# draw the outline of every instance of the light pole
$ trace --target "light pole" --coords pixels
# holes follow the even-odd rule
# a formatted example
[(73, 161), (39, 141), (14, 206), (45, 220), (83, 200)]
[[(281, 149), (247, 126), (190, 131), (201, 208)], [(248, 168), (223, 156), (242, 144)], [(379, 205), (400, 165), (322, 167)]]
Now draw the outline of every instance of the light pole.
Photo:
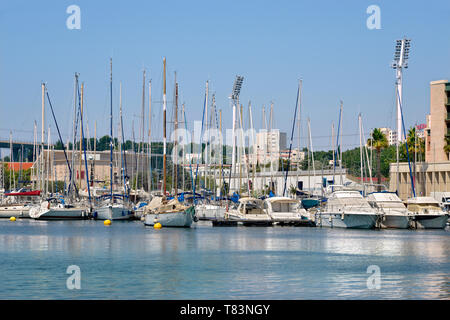
[(402, 94), (402, 87), (403, 69), (408, 69), (408, 62), (410, 46), (411, 39), (404, 38), (400, 40), (396, 40), (396, 44), (395, 48), (394, 59), (391, 65), (392, 68), (396, 70), (396, 95), (397, 117), (397, 140), (396, 145), (397, 167), (397, 191), (399, 194), (399, 180), (400, 176), (399, 169), (399, 144), (403, 141), (402, 126), (402, 115), (401, 106), (403, 105)]

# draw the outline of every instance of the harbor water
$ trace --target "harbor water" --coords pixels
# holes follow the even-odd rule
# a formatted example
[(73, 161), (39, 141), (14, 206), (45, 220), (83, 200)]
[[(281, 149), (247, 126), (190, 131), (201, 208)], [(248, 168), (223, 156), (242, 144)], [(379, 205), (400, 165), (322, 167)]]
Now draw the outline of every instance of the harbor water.
[[(100, 221), (36, 221), (28, 219), (18, 219), (14, 222), (0, 219), (0, 299), (450, 299), (450, 230), (444, 230), (360, 230), (294, 227), (213, 227), (207, 222), (200, 222), (191, 228), (163, 228), (158, 230), (145, 226), (139, 221), (115, 221), (108, 227)], [(67, 280), (72, 274), (66, 270), (71, 265), (79, 266), (81, 289), (68, 289)], [(379, 270), (379, 286), (374, 288), (370, 279), (373, 268)]]

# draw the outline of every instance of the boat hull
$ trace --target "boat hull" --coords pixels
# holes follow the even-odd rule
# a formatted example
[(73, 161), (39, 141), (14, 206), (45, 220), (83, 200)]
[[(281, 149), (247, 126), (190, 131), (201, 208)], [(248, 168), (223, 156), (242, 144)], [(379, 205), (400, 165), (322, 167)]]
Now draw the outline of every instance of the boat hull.
[(38, 220), (80, 220), (88, 218), (88, 214), (86, 209), (80, 208), (49, 208), (51, 209), (41, 210), (38, 215), (31, 216), (33, 219)]
[(129, 220), (134, 218), (134, 214), (133, 213), (130, 209), (123, 206), (104, 206), (96, 209), (93, 214), (94, 219), (99, 220)]
[(205, 206), (197, 206), (196, 209), (196, 214), (199, 220), (214, 220), (223, 219), (225, 215), (226, 209), (222, 207), (218, 206), (207, 205)]
[(30, 208), (31, 207), (27, 207), (17, 206), (18, 207), (13, 206), (11, 207), (0, 208), (0, 218), (8, 218), (12, 217), (21, 218), (30, 218), (29, 212)]
[(301, 200), (302, 206), (304, 209), (308, 209), (319, 206), (320, 202), (319, 199), (310, 199), (306, 198), (308, 199), (303, 199)]
[(183, 227), (190, 228), (195, 218), (195, 210), (193, 206), (183, 211), (172, 212), (158, 213), (149, 213), (145, 214), (144, 223), (147, 226), (153, 226), (157, 223), (159, 223), (164, 227)]
[(411, 224), (413, 228), (418, 229), (443, 229), (447, 226), (448, 215), (439, 215), (426, 214), (422, 215), (415, 215), (412, 220)]
[(386, 214), (382, 216), (380, 224), (380, 227), (384, 229), (405, 229), (409, 228), (410, 224), (410, 217), (407, 215), (394, 215)]
[(321, 227), (342, 228), (367, 229), (371, 229), (375, 227), (377, 220), (378, 216), (376, 214), (350, 213), (344, 213), (343, 218), (341, 213), (318, 213), (316, 217), (316, 225)]

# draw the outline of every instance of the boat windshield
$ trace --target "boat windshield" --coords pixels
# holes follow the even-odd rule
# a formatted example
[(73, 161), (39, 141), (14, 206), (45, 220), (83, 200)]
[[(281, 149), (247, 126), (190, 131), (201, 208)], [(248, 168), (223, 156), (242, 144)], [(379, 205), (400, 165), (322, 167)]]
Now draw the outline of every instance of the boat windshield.
[(272, 209), (272, 211), (275, 212), (295, 212), (298, 205), (298, 203), (294, 201), (275, 201), (271, 203)]

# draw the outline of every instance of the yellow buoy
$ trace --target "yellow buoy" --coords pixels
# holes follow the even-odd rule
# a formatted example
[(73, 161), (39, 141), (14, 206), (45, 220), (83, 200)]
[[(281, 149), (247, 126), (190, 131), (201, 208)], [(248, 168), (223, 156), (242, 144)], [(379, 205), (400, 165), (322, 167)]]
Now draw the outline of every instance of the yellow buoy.
[(109, 220), (105, 220), (104, 223), (104, 225), (111, 225), (111, 221)]
[(16, 218), (12, 216), (11, 218), (10, 216), (10, 221), (16, 221)]
[(155, 224), (154, 223), (154, 228), (157, 229), (163, 228), (162, 227), (162, 226), (159, 222)]

